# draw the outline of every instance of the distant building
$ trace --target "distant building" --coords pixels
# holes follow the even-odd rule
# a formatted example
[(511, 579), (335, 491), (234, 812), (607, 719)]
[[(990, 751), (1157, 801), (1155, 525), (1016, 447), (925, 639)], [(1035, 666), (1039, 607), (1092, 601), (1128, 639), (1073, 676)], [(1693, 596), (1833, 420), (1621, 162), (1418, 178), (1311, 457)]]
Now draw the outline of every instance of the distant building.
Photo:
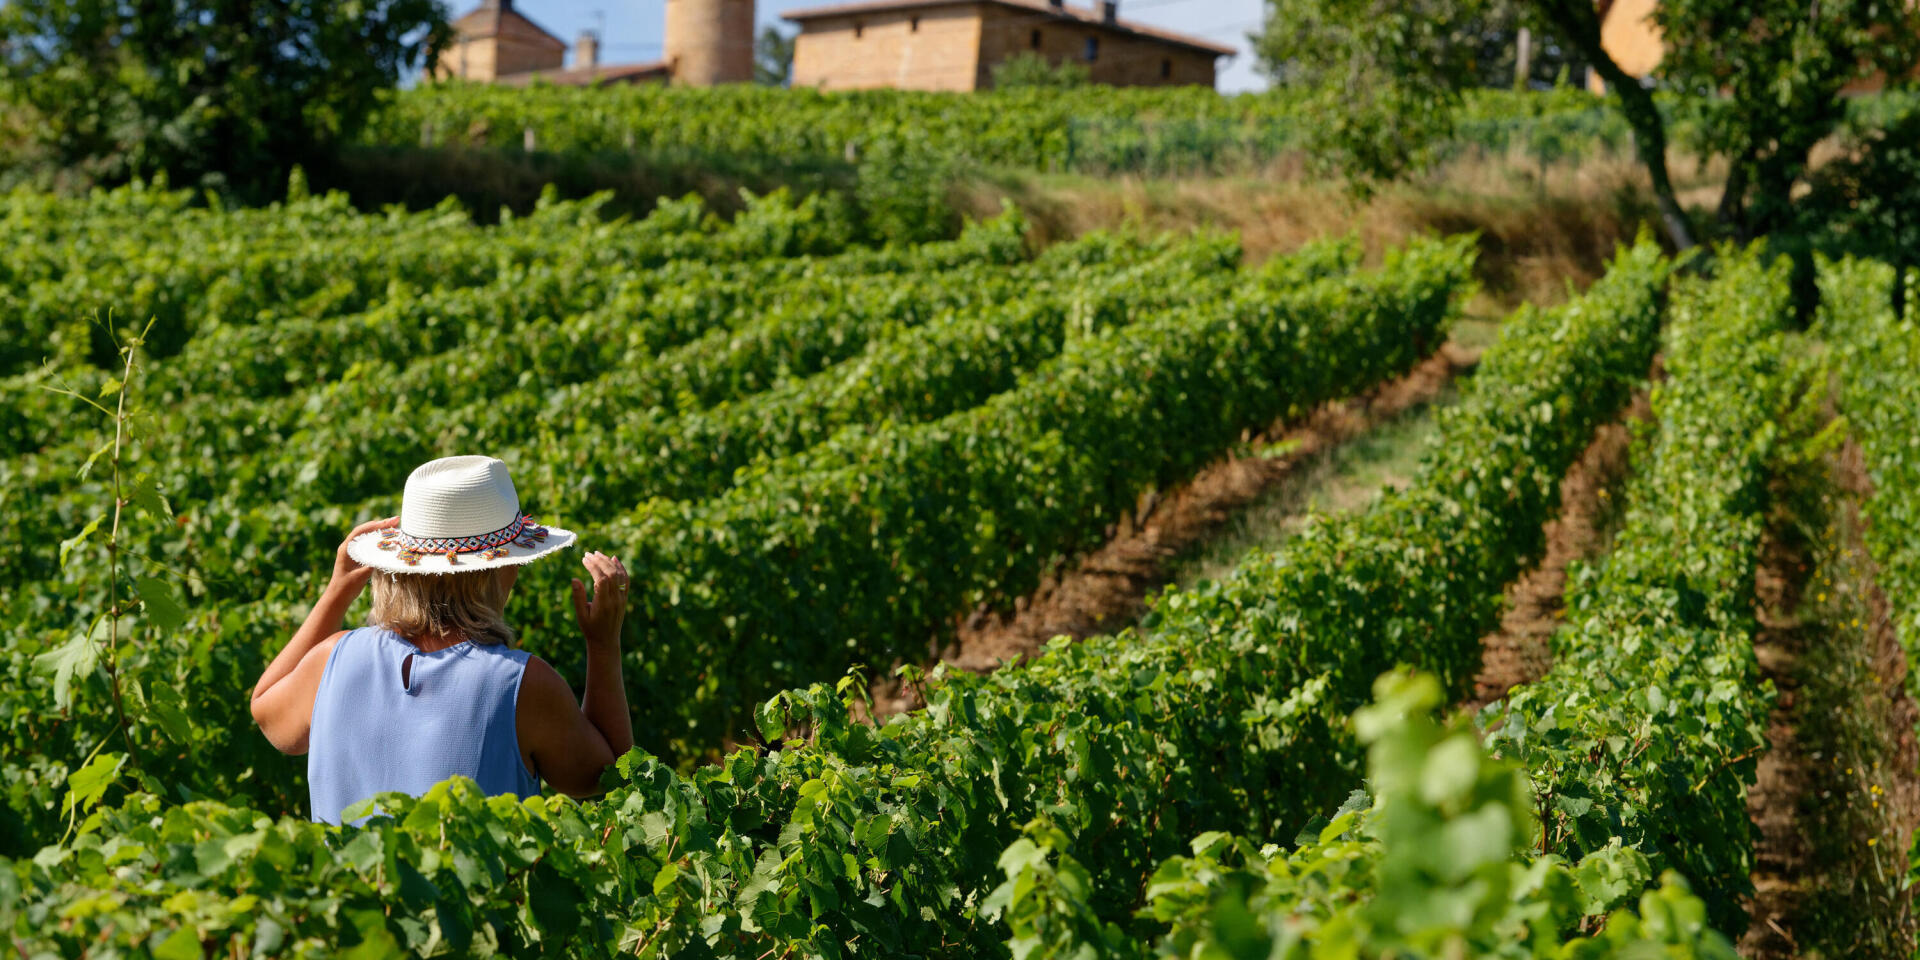
[(666, 0), (664, 59), (611, 65), (600, 62), (598, 36), (582, 31), (575, 45), (572, 66), (565, 65), (567, 44), (513, 8), (513, 0), (482, 0), (481, 5), (451, 23), (456, 38), (430, 71), (435, 79), (456, 78), (509, 85), (526, 85), (536, 80), (563, 85), (657, 82), (699, 86), (752, 81), (755, 0)]
[(1217, 59), (1236, 54), (1235, 48), (1118, 18), (1118, 4), (1109, 0), (1096, 9), (1067, 6), (1062, 0), (866, 0), (789, 12), (783, 16), (801, 27), (795, 42), (792, 84), (832, 90), (883, 88), (970, 91), (991, 87), (993, 67), (1021, 53), (1036, 53), (1052, 63), (1072, 62), (1084, 65), (1095, 83), (1126, 86), (1215, 85)]
[(563, 68), (566, 43), (515, 10), (511, 0), (483, 0), (480, 6), (452, 22), (455, 38), (433, 66), (432, 75), (436, 78), (455, 77), (492, 82), (504, 76), (540, 71), (553, 71)]

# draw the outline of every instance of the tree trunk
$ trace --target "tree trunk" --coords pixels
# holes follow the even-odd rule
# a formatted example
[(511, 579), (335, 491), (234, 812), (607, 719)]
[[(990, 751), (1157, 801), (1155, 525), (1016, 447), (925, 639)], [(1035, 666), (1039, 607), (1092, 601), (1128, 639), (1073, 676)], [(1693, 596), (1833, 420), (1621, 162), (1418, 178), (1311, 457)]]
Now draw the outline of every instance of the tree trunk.
[(1754, 158), (1750, 148), (1732, 161), (1716, 215), (1717, 224), (1744, 242), (1749, 238), (1745, 229), (1746, 197), (1750, 167)]
[(1622, 112), (1630, 127), (1637, 156), (1648, 171), (1656, 203), (1670, 241), (1677, 250), (1691, 249), (1696, 243), (1691, 222), (1675, 196), (1667, 166), (1664, 122), (1649, 90), (1623, 71), (1601, 44), (1599, 16), (1591, 0), (1538, 0), (1536, 7), (1569, 40), (1620, 99)]
[(1530, 88), (1532, 52), (1532, 34), (1530, 29), (1523, 26), (1518, 31), (1516, 37), (1516, 62), (1514, 83), (1516, 90), (1524, 91)]

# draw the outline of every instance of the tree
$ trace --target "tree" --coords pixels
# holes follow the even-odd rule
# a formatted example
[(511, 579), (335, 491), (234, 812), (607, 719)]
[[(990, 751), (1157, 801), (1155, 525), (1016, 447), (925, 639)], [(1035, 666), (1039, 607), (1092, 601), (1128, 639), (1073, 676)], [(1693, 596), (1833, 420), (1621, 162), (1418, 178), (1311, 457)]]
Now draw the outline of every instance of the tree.
[(1785, 0), (1668, 0), (1655, 9), (1668, 48), (1658, 71), (1662, 81), (1679, 93), (1690, 116), (1691, 144), (1703, 154), (1727, 159), (1730, 173), (1717, 212), (1719, 222), (1742, 241), (1786, 227), (1794, 220), (1793, 189), (1804, 178), (1813, 147), (1837, 131), (1847, 116), (1843, 89), (1878, 74), (1901, 86), (1920, 60), (1920, 16), (1911, 3), (1883, 0), (1812, 4)]
[(1253, 39), (1263, 69), (1276, 84), (1307, 92), (1317, 121), (1306, 130), (1309, 153), (1322, 163), (1344, 170), (1358, 187), (1398, 179), (1429, 164), (1433, 147), (1453, 134), (1455, 112), (1464, 90), (1482, 84), (1481, 58), (1484, 44), (1499, 31), (1490, 0), (1270, 0), (1267, 27)]
[[(1634, 135), (1635, 154), (1646, 169), (1670, 241), (1682, 249), (1695, 243), (1695, 227), (1678, 201), (1667, 169), (1668, 123), (1650, 89), (1621, 68), (1601, 45), (1601, 18), (1593, 0), (1420, 0), (1404, 5), (1385, 0), (1268, 0), (1272, 17), (1255, 44), (1264, 64), (1282, 82), (1305, 82), (1327, 101), (1330, 122), (1321, 126), (1327, 154), (1351, 173), (1374, 179), (1398, 177), (1423, 165), (1434, 140), (1449, 135), (1462, 88), (1475, 83), (1474, 56), (1510, 22), (1551, 37), (1599, 74)], [(1655, 9), (1667, 49), (1656, 77), (1678, 100), (1695, 150), (1730, 161), (1730, 175), (1718, 212), (1723, 230), (1745, 239), (1805, 221), (1794, 212), (1794, 186), (1804, 178), (1812, 146), (1836, 131), (1846, 112), (1841, 92), (1850, 82), (1877, 74), (1902, 85), (1920, 59), (1920, 17), (1909, 3), (1887, 2), (1807, 4), (1796, 0), (1664, 0)]]
[(767, 86), (787, 86), (791, 80), (795, 43), (794, 38), (782, 33), (777, 27), (768, 24), (756, 38), (754, 53), (754, 83)]
[(1663, 223), (1673, 247), (1683, 250), (1694, 246), (1696, 235), (1689, 217), (1679, 202), (1672, 185), (1667, 162), (1668, 139), (1666, 125), (1651, 91), (1625, 72), (1603, 47), (1600, 14), (1593, 0), (1532, 0), (1522, 12), (1530, 19), (1556, 28), (1585, 58), (1607, 86), (1633, 134), (1635, 153), (1646, 170)]
[(395, 86), (405, 72), (422, 67), (446, 41), (445, 11), (438, 0), (8, 0), (0, 6), (0, 103), (31, 118), (19, 150), (26, 161), (92, 182), (111, 183), (167, 171), (176, 182), (226, 183), (243, 190), (279, 189), (292, 165), (321, 156), (356, 132), (383, 90)]
[(1920, 112), (1908, 112), (1877, 128), (1849, 131), (1846, 155), (1811, 175), (1812, 188), (1800, 211), (1803, 220), (1812, 219), (1810, 211), (1825, 211), (1814, 223), (1802, 223), (1804, 232), (1819, 237), (1819, 244), (1834, 254), (1853, 254), (1883, 260), (1896, 267), (1891, 299), (1896, 315), (1906, 315), (1907, 274), (1920, 264)]

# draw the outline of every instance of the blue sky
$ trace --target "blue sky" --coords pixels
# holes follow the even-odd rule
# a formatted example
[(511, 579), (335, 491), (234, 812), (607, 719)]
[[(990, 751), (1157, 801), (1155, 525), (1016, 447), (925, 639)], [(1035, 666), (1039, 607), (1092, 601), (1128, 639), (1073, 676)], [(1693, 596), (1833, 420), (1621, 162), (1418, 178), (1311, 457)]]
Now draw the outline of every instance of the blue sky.
[[(582, 29), (600, 29), (603, 40), (602, 62), (646, 61), (660, 57), (665, 0), (514, 0), (516, 8), (570, 44)], [(1121, 0), (1121, 17), (1192, 34), (1242, 49), (1243, 53), (1224, 65), (1218, 86), (1225, 92), (1264, 89), (1265, 83), (1254, 68), (1245, 34), (1257, 29), (1263, 17), (1265, 0)], [(776, 23), (790, 32), (794, 25), (778, 19), (782, 11), (819, 5), (830, 0), (758, 0), (757, 13), (761, 24)], [(478, 0), (448, 0), (452, 15), (457, 17), (476, 5)], [(1091, 0), (1076, 0), (1082, 6)]]

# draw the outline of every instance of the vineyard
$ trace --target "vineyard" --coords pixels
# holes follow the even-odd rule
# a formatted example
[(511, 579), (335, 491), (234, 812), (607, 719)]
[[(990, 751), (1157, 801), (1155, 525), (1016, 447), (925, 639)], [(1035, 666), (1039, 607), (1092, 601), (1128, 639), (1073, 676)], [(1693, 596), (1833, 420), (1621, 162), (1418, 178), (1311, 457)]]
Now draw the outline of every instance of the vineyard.
[[(787, 162), (861, 160), (878, 150), (884, 163), (921, 150), (952, 160), (1022, 169), (1154, 175), (1258, 169), (1298, 146), (1303, 125), (1311, 120), (1310, 106), (1285, 95), (1224, 97), (1198, 87), (1136, 88), (1086, 87), (1071, 91), (1014, 89), (977, 96), (890, 90), (832, 93), (747, 87), (694, 90), (645, 85), (592, 90), (545, 85), (529, 90), (443, 83), (395, 94), (363, 135), (366, 142), (390, 146), (532, 147), (547, 151), (624, 152), (702, 157), (779, 156)], [(1456, 133), (1459, 146), (1557, 157), (1568, 151), (1626, 144), (1627, 130), (1618, 117), (1575, 90), (1540, 99), (1489, 90), (1475, 93)]]
[[(0, 926), (20, 956), (611, 955), (714, 957), (1732, 957), (1748, 931), (1775, 840), (1757, 824), (1781, 710), (1774, 582), (1837, 584), (1827, 560), (1781, 561), (1795, 523), (1857, 533), (1870, 560), (1864, 600), (1906, 659), (1920, 655), (1920, 331), (1891, 308), (1892, 269), (1869, 261), (1820, 262), (1817, 315), (1798, 330), (1789, 262), (1758, 245), (1672, 259), (1650, 240), (1618, 250), (1604, 278), (1558, 305), (1514, 312), (1443, 409), (1420, 467), (1364, 507), (1318, 516), (1276, 549), (1251, 551), (1220, 579), (1156, 596), (1146, 617), (979, 674), (940, 665), (938, 652), (971, 612), (1012, 609), (1143, 509), (1271, 428), (1397, 382), (1446, 344), (1473, 289), (1474, 239), (1423, 239), (1373, 257), (1343, 238), (1249, 265), (1232, 236), (1095, 232), (1037, 250), (1016, 208), (939, 241), (871, 248), (835, 203), (771, 192), (725, 220), (696, 199), (664, 202), (641, 220), (605, 216), (606, 197), (560, 201), (480, 227), (459, 207), (369, 213), (296, 184), (284, 203), (239, 210), (140, 185), (75, 198), (16, 192), (0, 208), (12, 255), (0, 263), (0, 573), (6, 678), (0, 808)], [(594, 800), (485, 798), (466, 780), (378, 799), (364, 827), (309, 822), (304, 761), (273, 750), (242, 695), (308, 608), (348, 527), (393, 512), (408, 472), (427, 458), (482, 450), (511, 464), (528, 510), (634, 571), (623, 663), (638, 741)], [(652, 110), (647, 87), (596, 97), (605, 110), (441, 86), (403, 95), (375, 137), (530, 124), (580, 150), (673, 143), (752, 151), (754, 90), (704, 113)], [(1627, 422), (1633, 439), (1602, 549), (1568, 573), (1546, 662), (1478, 711), (1465, 710), (1515, 583), (1541, 563), (1573, 472), (1601, 431)], [(845, 150), (870, 99), (935, 140), (951, 134), (1009, 162), (1058, 154), (1076, 106), (933, 117), (890, 93), (781, 107), (820, 153)], [(581, 643), (563, 606), (568, 564), (540, 564), (518, 577), (517, 641), (578, 685)], [(1212, 130), (1281, 128), (1261, 112), (1210, 115), (1164, 92), (1144, 95)], [(1897, 823), (1869, 839), (1892, 903), (1912, 825)], [(872, 691), (898, 683), (908, 709), (886, 716)], [(1857, 496), (1827, 474), (1857, 464)]]

